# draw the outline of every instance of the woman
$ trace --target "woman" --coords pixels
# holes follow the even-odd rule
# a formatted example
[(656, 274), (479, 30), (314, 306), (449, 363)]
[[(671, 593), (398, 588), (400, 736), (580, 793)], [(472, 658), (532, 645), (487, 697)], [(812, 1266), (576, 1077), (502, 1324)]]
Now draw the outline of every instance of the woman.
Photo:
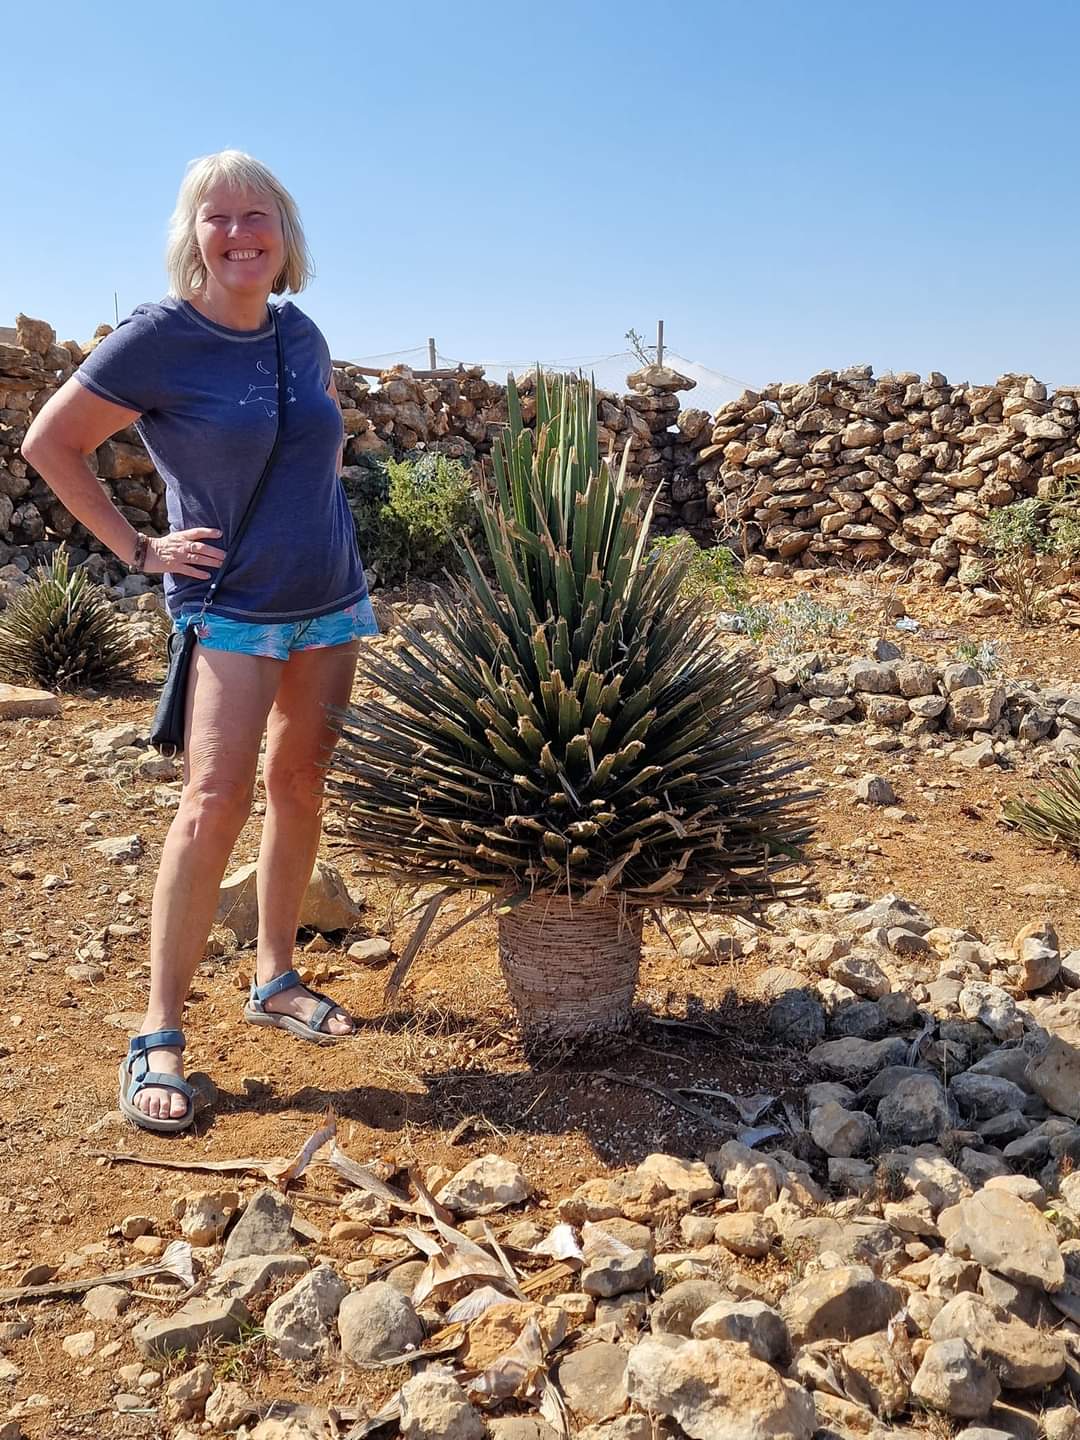
[[(246, 154), (227, 150), (192, 163), (184, 179), (169, 232), (170, 295), (159, 304), (142, 305), (102, 342), (42, 410), (28, 433), (22, 452), (76, 517), (133, 569), (164, 576), (167, 605), (176, 626), (199, 625), (187, 699), (183, 793), (164, 846), (152, 906), (150, 991), (145, 1020), (120, 1069), (120, 1108), (139, 1125), (158, 1132), (184, 1130), (194, 1119), (195, 1096), (183, 1075), (182, 1010), (214, 916), (223, 869), (250, 811), (262, 733), (266, 808), (257, 872), (259, 923), (256, 974), (243, 1018), (325, 1044), (354, 1031), (347, 1013), (301, 983), (292, 963), (299, 911), (318, 848), (324, 770), (334, 738), (325, 707), (348, 703), (360, 636), (377, 632), (340, 476), (343, 431), (327, 343), (312, 321), (288, 301), (270, 309), (269, 296), (302, 290), (312, 271), (295, 201), (267, 169)], [(109, 436), (134, 423), (166, 485), (170, 534), (146, 540), (116, 510), (87, 465), (87, 457)], [(241, 542), (206, 615), (199, 617), (204, 596), (271, 451), (278, 422), (276, 323), (286, 366), (280, 447)]]

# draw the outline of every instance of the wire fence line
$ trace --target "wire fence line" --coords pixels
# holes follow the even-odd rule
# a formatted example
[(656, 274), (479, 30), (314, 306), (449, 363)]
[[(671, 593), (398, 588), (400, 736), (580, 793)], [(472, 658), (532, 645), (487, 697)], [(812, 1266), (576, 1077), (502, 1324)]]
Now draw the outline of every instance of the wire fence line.
[[(436, 347), (436, 365), (439, 370), (469, 369), (480, 365), (489, 381), (504, 384), (511, 373), (518, 376), (529, 373), (539, 364), (545, 370), (581, 373), (594, 376), (598, 388), (618, 393), (626, 391), (626, 375), (642, 367), (642, 359), (635, 351), (625, 350), (604, 354), (574, 355), (545, 360), (540, 357), (516, 361), (468, 358), (451, 355)], [(731, 375), (683, 355), (667, 346), (664, 361), (695, 382), (695, 388), (683, 395), (684, 408), (699, 408), (713, 411), (735, 399), (746, 390), (757, 388), (752, 382)], [(403, 362), (418, 372), (427, 371), (432, 351), (427, 343), (400, 349), (350, 358), (347, 363), (370, 369), (388, 369)]]

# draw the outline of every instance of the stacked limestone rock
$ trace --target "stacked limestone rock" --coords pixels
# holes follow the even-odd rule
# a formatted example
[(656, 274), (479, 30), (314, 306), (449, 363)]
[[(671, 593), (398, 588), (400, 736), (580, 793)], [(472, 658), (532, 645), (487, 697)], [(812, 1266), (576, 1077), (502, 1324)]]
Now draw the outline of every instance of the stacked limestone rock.
[[(620, 401), (613, 395), (601, 394), (598, 407), (600, 449), (605, 453), (612, 451), (620, 457), (628, 442), (630, 449), (629, 469), (643, 478), (650, 490), (654, 491), (670, 478), (676, 458), (675, 447), (679, 437), (674, 431), (680, 420), (679, 391), (692, 389), (697, 383), (667, 367), (651, 364), (626, 377), (631, 391)], [(658, 503), (656, 514), (679, 515), (673, 497), (664, 496)]]
[[(44, 322), (19, 315), (16, 328), (17, 346), (0, 345), (0, 537), (9, 534), (14, 547), (34, 546), (48, 537), (66, 540), (82, 551), (100, 548), (19, 455), (31, 418), (111, 328), (102, 325), (85, 348), (72, 340), (57, 345), (54, 330)], [(127, 519), (138, 529), (158, 534), (167, 530), (163, 485), (134, 430), (125, 429), (97, 449), (87, 460)]]
[(348, 465), (361, 464), (366, 456), (398, 456), (423, 446), (469, 462), (489, 451), (493, 427), (506, 421), (505, 391), (483, 379), (483, 370), (476, 366), (451, 377), (421, 379), (404, 366), (382, 373), (377, 390), (372, 388), (355, 366), (344, 365), (335, 369), (347, 437), (345, 460)]
[(838, 563), (895, 561), (938, 583), (953, 575), (965, 554), (979, 549), (988, 510), (1037, 492), (1054, 477), (1080, 472), (1076, 441), (1080, 390), (1064, 386), (1048, 397), (1045, 384), (1024, 375), (1004, 375), (992, 386), (950, 385), (944, 375), (904, 373), (873, 379), (870, 366), (822, 372), (803, 384), (773, 384), (759, 392), (749, 391), (717, 412), (710, 445), (698, 452), (697, 491), (727, 534), (761, 556), (811, 567)]
[(1056, 754), (1072, 757), (1080, 750), (1080, 689), (993, 677), (962, 661), (905, 659), (891, 642), (879, 642), (872, 657), (830, 661), (814, 653), (762, 672), (762, 702), (789, 717), (806, 719), (817, 728), (860, 722), (937, 744), (955, 742), (950, 748), (958, 762), (975, 769), (1014, 762), (1027, 747), (1049, 742)]
[(63, 347), (56, 344), (52, 327), (19, 315), (16, 328), (16, 344), (0, 343), (0, 538), (9, 533), (16, 544), (27, 545), (44, 538), (47, 516), (42, 510), (40, 494), (33, 475), (19, 453), (33, 413), (40, 407), (40, 399), (53, 391), (84, 357), (73, 341)]

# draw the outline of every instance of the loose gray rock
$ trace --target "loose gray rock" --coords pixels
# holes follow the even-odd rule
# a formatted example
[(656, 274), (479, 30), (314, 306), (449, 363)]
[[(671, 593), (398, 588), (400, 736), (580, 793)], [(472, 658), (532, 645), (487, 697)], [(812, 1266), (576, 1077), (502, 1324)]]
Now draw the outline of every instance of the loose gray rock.
[(849, 933), (863, 934), (870, 930), (878, 929), (905, 928), (923, 935), (933, 928), (933, 922), (923, 910), (912, 902), (895, 894), (887, 894), (876, 901), (842, 917), (839, 923)]
[(1038, 921), (1023, 927), (1014, 939), (1013, 948), (1021, 969), (1021, 982), (1025, 991), (1030, 992), (1044, 988), (1056, 979), (1061, 969), (1061, 960), (1058, 937), (1054, 926), (1048, 921)]
[(890, 1416), (906, 1409), (910, 1396), (910, 1382), (901, 1356), (893, 1346), (888, 1331), (862, 1337), (844, 1346), (841, 1352), (846, 1393), (851, 1400), (867, 1407), (879, 1416)]
[(952, 1255), (970, 1258), (1019, 1284), (1031, 1285), (1049, 1292), (1061, 1290), (1065, 1277), (1065, 1265), (1054, 1231), (1038, 1210), (1006, 1191), (984, 1188), (958, 1205), (955, 1224), (947, 1236), (947, 1248)]
[(393, 1358), (419, 1346), (423, 1339), (423, 1327), (410, 1301), (391, 1285), (378, 1281), (370, 1281), (363, 1289), (346, 1295), (341, 1304), (337, 1319), (342, 1351), (353, 1363), (361, 1365)]
[(627, 1352), (621, 1345), (600, 1341), (584, 1345), (559, 1361), (556, 1377), (569, 1409), (579, 1417), (594, 1422), (610, 1418), (622, 1412), (627, 1406)]
[[(611, 1325), (619, 1335), (636, 1336), (643, 1327), (649, 1311), (649, 1295), (645, 1290), (602, 1299), (595, 1300), (593, 1316), (596, 1329)], [(579, 1296), (584, 1301), (591, 1297)]]
[(235, 1432), (246, 1421), (259, 1413), (260, 1407), (243, 1388), (239, 1383), (226, 1381), (218, 1384), (206, 1400), (204, 1417), (213, 1432), (222, 1434)]
[(931, 1324), (929, 1335), (933, 1342), (964, 1339), (980, 1359), (989, 1364), (1004, 1388), (1016, 1390), (1041, 1389), (1056, 1382), (1064, 1372), (1066, 1364), (1065, 1345), (1054, 1335), (1037, 1329), (1012, 1316), (1001, 1321), (986, 1301), (972, 1294), (962, 1294), (949, 1301)]
[(263, 1293), (280, 1278), (304, 1274), (310, 1268), (309, 1261), (301, 1254), (271, 1255), (251, 1255), (243, 1259), (224, 1262), (213, 1271), (208, 1282), (207, 1291), (210, 1295), (247, 1301)]
[(1080, 1411), (1073, 1405), (1054, 1406), (1044, 1411), (1041, 1417), (1046, 1440), (1080, 1440)]
[(982, 678), (979, 671), (972, 666), (962, 662), (954, 662), (944, 667), (942, 674), (942, 686), (946, 693), (950, 695), (961, 689), (973, 687), (980, 685)]
[(815, 1143), (827, 1155), (832, 1157), (851, 1158), (865, 1154), (875, 1147), (878, 1132), (871, 1118), (863, 1111), (849, 1111), (832, 1101), (811, 1110), (809, 1125), (811, 1135)]
[(879, 1041), (848, 1038), (826, 1041), (816, 1046), (809, 1053), (808, 1060), (829, 1074), (857, 1079), (868, 1076), (886, 1066), (903, 1064), (907, 1055), (908, 1046), (901, 1037), (894, 1037)]
[[(317, 859), (302, 901), (299, 925), (325, 934), (354, 927), (362, 917), (362, 907), (353, 900), (338, 870), (326, 860)], [(233, 931), (240, 946), (254, 943), (258, 933), (258, 909), (255, 861), (241, 866), (222, 881), (215, 920)]]
[(893, 668), (900, 694), (907, 699), (913, 699), (933, 696), (936, 683), (934, 672), (927, 663), (917, 660), (908, 660), (900, 663)]
[(928, 1349), (912, 1384), (912, 1394), (926, 1407), (960, 1419), (986, 1417), (1001, 1391), (999, 1383), (991, 1368), (978, 1358), (970, 1346), (962, 1338), (932, 1343)]
[(715, 1241), (737, 1256), (757, 1259), (764, 1258), (770, 1251), (776, 1240), (777, 1232), (774, 1221), (766, 1216), (750, 1212), (743, 1212), (734, 1214), (722, 1215), (715, 1220), (714, 1233)]
[(847, 987), (864, 999), (878, 1000), (892, 991), (892, 982), (880, 965), (871, 955), (853, 953), (836, 959), (829, 967), (829, 977)]
[(273, 1404), (273, 1414), (260, 1422), (250, 1431), (250, 1440), (337, 1440), (340, 1431), (328, 1411), (320, 1407), (276, 1399)]
[(929, 1073), (916, 1073), (899, 1080), (895, 1087), (880, 1100), (877, 1112), (877, 1120), (883, 1142), (887, 1145), (916, 1145), (937, 1140), (950, 1123), (950, 1112), (945, 1090), (937, 1076)]
[(1071, 989), (1080, 988), (1080, 949), (1074, 949), (1061, 958), (1060, 977), (1064, 984)]
[(205, 1403), (214, 1388), (214, 1374), (212, 1365), (205, 1361), (177, 1376), (168, 1384), (166, 1392), (166, 1410), (172, 1419), (181, 1420), (193, 1418), (201, 1413)]
[(354, 942), (348, 949), (348, 957), (359, 964), (376, 966), (385, 963), (391, 957), (391, 944), (383, 937), (372, 937)]
[(263, 1328), (276, 1352), (285, 1360), (304, 1362), (314, 1361), (324, 1356), (330, 1349), (331, 1327), (349, 1287), (328, 1264), (321, 1264), (307, 1274), (289, 1291), (271, 1304), (265, 1316)]
[(854, 796), (857, 801), (873, 806), (889, 806), (897, 803), (896, 794), (888, 780), (879, 775), (863, 776), (853, 787)]
[(946, 723), (953, 734), (971, 734), (977, 731), (991, 731), (1000, 718), (1007, 697), (1002, 685), (977, 685), (950, 692), (950, 701), (946, 714)]
[(442, 1366), (433, 1366), (405, 1382), (400, 1392), (401, 1406), (400, 1431), (405, 1440), (483, 1440), (485, 1429), (484, 1421), (452, 1374)]
[(847, 670), (847, 680), (850, 687), (856, 694), (895, 695), (899, 693), (899, 684), (896, 667), (891, 663), (882, 663), (867, 659), (856, 659), (849, 663)]
[(296, 1250), (297, 1244), (292, 1229), (293, 1211), (278, 1191), (270, 1187), (264, 1187), (257, 1191), (248, 1203), (226, 1241), (222, 1258), (226, 1262), (241, 1260), (254, 1256), (277, 1256)]
[(886, 933), (886, 943), (889, 950), (895, 956), (911, 959), (932, 954), (931, 946), (923, 935), (903, 927), (892, 927)]
[(1027, 1073), (1027, 1084), (1053, 1111), (1080, 1121), (1080, 1025), (1062, 1025), (1055, 1027), (1042, 1054), (1031, 1061)]
[(253, 1326), (254, 1321), (246, 1306), (240, 1300), (201, 1298), (190, 1301), (170, 1316), (156, 1316), (137, 1323), (131, 1335), (140, 1354), (148, 1358), (164, 1358), (182, 1351), (193, 1352), (207, 1339), (238, 1340), (243, 1327)]
[(86, 1293), (81, 1307), (95, 1319), (104, 1322), (115, 1322), (126, 1311), (131, 1302), (130, 1292), (122, 1286), (103, 1284), (95, 1287)]
[(526, 1200), (530, 1192), (527, 1180), (519, 1165), (503, 1157), (490, 1154), (468, 1163), (439, 1191), (436, 1198), (455, 1214), (472, 1217), (489, 1214)]
[(781, 1314), (788, 1328), (793, 1345), (797, 1347), (826, 1339), (849, 1341), (886, 1328), (890, 1319), (902, 1307), (902, 1298), (897, 1290), (877, 1278), (867, 1265), (839, 1267), (804, 1279), (790, 1289), (781, 1302)]
[[(488, 1433), (492, 1440), (561, 1440), (560, 1432), (556, 1430), (545, 1421), (536, 1416), (519, 1415), (515, 1416), (495, 1417), (488, 1421)], [(605, 1426), (597, 1427), (598, 1440), (607, 1433)], [(645, 1434), (640, 1440), (651, 1440), (651, 1435)], [(579, 1431), (579, 1436), (586, 1433)], [(647, 1417), (637, 1417), (643, 1420)]]
[(609, 1297), (643, 1289), (652, 1279), (654, 1270), (652, 1257), (646, 1251), (632, 1250), (624, 1254), (598, 1256), (585, 1266), (581, 1273), (580, 1283), (583, 1293), (597, 1297)]
[(913, 1155), (888, 1154), (882, 1157), (882, 1164), (891, 1169), (896, 1168), (909, 1190), (927, 1197), (935, 1213), (946, 1207), (957, 1205), (964, 1199), (972, 1195), (974, 1188), (962, 1171), (939, 1154), (928, 1153), (925, 1149)]
[(91, 750), (99, 755), (125, 748), (144, 744), (144, 736), (138, 727), (129, 723), (123, 723), (113, 727), (95, 731), (90, 737)]
[(186, 1195), (177, 1205), (177, 1213), (180, 1220), (182, 1234), (195, 1246), (204, 1247), (214, 1244), (221, 1239), (239, 1204), (237, 1191), (201, 1191)]
[(838, 1004), (832, 1014), (829, 1024), (830, 1038), (850, 1037), (868, 1041), (882, 1039), (890, 1028), (878, 1001), (853, 1001)]
[(87, 851), (100, 855), (107, 861), (114, 864), (131, 863), (142, 856), (143, 848), (141, 839), (136, 833), (128, 836), (106, 838), (91, 842), (84, 847)]
[(1011, 996), (1000, 987), (981, 981), (971, 981), (962, 987), (959, 997), (960, 1013), (967, 1019), (976, 1020), (987, 1028), (996, 1039), (1006, 1041), (1018, 1039), (1023, 1034), (1023, 1020)]
[(692, 1440), (795, 1440), (810, 1440), (818, 1423), (813, 1398), (803, 1387), (782, 1378), (772, 1367), (748, 1355), (744, 1346), (715, 1340), (687, 1340), (672, 1346), (671, 1340), (646, 1339), (631, 1350), (627, 1370), (630, 1398), (649, 1413), (672, 1417)]
[(745, 1344), (757, 1358), (769, 1364), (778, 1364), (784, 1361), (790, 1352), (790, 1338), (784, 1321), (777, 1311), (763, 1302), (755, 1300), (732, 1301), (722, 1300), (711, 1305), (692, 1322), (691, 1333), (694, 1339), (713, 1339)]
[(770, 1006), (768, 1014), (768, 1025), (772, 1034), (790, 1044), (805, 1049), (815, 1045), (824, 1038), (826, 1029), (825, 1014), (821, 1003), (813, 993), (805, 989), (791, 989), (779, 996)]
[(964, 1116), (977, 1120), (985, 1120), (996, 1116), (1009, 1109), (1022, 1110), (1027, 1102), (1027, 1097), (1024, 1091), (1007, 1079), (987, 1074), (974, 1074), (969, 1071), (953, 1077), (949, 1085), (949, 1092)]
[[(682, 1205), (691, 1206), (713, 1199), (720, 1193), (720, 1188), (703, 1161), (697, 1160), (692, 1161), (661, 1153), (652, 1153), (636, 1167), (638, 1176), (658, 1179), (670, 1194), (676, 1196)], [(645, 1243), (649, 1237), (647, 1231), (636, 1240), (628, 1236), (623, 1236), (625, 1242), (637, 1248), (652, 1248), (651, 1242)]]
[(652, 1308), (650, 1320), (653, 1333), (691, 1337), (693, 1324), (699, 1316), (716, 1304), (727, 1300), (728, 1296), (724, 1286), (715, 1281), (704, 1279), (691, 1279), (678, 1282), (666, 1288)]

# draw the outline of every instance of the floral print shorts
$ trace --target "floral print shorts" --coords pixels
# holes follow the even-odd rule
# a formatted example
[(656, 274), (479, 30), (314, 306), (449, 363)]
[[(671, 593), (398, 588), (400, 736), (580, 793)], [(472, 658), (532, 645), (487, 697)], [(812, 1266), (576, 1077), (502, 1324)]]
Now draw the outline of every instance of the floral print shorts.
[[(379, 634), (379, 630), (369, 597), (364, 598), (340, 610), (305, 621), (268, 624), (245, 623), (208, 612), (197, 628), (199, 643), (207, 648), (286, 661), (292, 652), (344, 645), (362, 637)], [(196, 611), (182, 616), (174, 623), (181, 632), (200, 619)]]

